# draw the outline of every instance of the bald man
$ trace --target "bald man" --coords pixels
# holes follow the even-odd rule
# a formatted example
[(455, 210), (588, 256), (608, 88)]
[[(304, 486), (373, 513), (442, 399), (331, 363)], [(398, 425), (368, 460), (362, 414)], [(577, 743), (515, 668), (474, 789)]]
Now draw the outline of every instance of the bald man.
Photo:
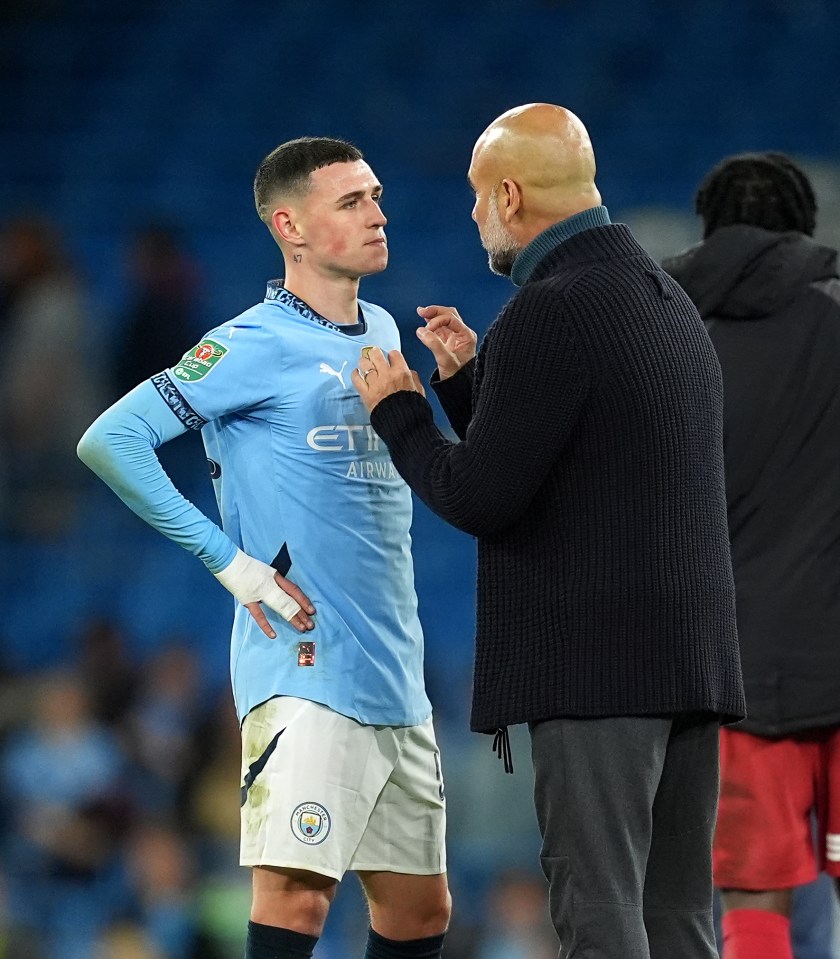
[(578, 118), (558, 105), (534, 104), (508, 111), (490, 125), (476, 143), (468, 175), (476, 196), (473, 215), (492, 270), (510, 276), (518, 290), (493, 324), (475, 357), (476, 338), (452, 307), (422, 307), (420, 337), (438, 361), (433, 384), (461, 442), (449, 442), (437, 429), (419, 383), (399, 352), (365, 351), (353, 379), (399, 472), (433, 511), (479, 540), (478, 598), (472, 729), (491, 734), (510, 765), (507, 725), (528, 722), (532, 740), (536, 809), (543, 840), (541, 862), (550, 883), (550, 911), (566, 956), (606, 959), (711, 959), (716, 956), (712, 920), (711, 844), (718, 794), (718, 726), (744, 716), (723, 474), (721, 373), (702, 321), (685, 293), (641, 248), (625, 225), (612, 224), (595, 184), (595, 162), (589, 136)]

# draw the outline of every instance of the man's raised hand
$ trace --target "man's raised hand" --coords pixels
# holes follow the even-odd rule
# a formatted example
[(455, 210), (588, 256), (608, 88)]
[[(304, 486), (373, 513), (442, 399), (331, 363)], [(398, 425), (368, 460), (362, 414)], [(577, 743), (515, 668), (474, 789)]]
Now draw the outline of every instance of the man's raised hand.
[(476, 355), (477, 334), (464, 323), (455, 307), (431, 305), (417, 308), (418, 315), (425, 321), (426, 325), (417, 329), (417, 336), (425, 346), (430, 349), (437, 363), (439, 375), (442, 380), (453, 375)]

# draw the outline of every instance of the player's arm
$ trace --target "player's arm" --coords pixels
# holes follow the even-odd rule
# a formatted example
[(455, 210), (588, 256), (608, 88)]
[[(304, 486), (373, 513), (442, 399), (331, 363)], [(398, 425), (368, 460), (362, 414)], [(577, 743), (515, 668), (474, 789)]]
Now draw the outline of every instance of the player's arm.
[(85, 433), (78, 445), (78, 456), (140, 517), (160, 532), (200, 558), (211, 572), (251, 613), (265, 634), (274, 639), (275, 634), (259, 605), (264, 603), (300, 631), (311, 629), (313, 624), (308, 615), (314, 611), (308, 599), (299, 589), (266, 564), (246, 554), (216, 525), (178, 491), (161, 466), (154, 449), (185, 432), (187, 428), (162, 397), (151, 381), (145, 381), (102, 414)]

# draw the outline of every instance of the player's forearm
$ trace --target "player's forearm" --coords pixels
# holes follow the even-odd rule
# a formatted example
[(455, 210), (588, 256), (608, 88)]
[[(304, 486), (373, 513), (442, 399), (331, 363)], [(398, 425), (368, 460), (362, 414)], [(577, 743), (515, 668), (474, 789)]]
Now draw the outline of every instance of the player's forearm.
[(105, 482), (130, 509), (157, 530), (199, 557), (212, 573), (218, 573), (230, 564), (236, 553), (236, 546), (215, 524), (180, 494), (164, 471), (155, 453), (155, 447), (186, 431), (150, 383), (144, 383), (102, 414), (87, 431), (79, 443), (78, 453), (83, 462)]

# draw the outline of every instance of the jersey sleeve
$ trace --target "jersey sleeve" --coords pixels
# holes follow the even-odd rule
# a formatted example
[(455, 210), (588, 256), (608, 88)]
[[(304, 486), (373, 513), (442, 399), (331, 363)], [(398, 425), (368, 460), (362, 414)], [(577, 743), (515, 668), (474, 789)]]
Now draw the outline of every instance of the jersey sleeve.
[[(188, 425), (199, 428), (206, 422), (227, 414), (261, 407), (269, 403), (276, 392), (276, 385), (281, 357), (277, 338), (256, 319), (248, 319), (248, 313), (243, 316), (210, 332), (175, 365), (153, 379), (156, 387), (178, 417)], [(198, 416), (201, 422), (186, 423), (190, 412)], [(170, 386), (162, 377), (169, 379)]]
[(83, 462), (107, 484), (127, 506), (150, 525), (200, 558), (212, 573), (218, 573), (228, 566), (236, 554), (237, 547), (224, 532), (178, 491), (165, 472), (155, 453), (156, 448), (200, 423), (189, 418), (197, 416), (182, 405), (175, 409), (152, 380), (142, 383), (107, 410), (93, 423), (79, 442), (78, 453)]

